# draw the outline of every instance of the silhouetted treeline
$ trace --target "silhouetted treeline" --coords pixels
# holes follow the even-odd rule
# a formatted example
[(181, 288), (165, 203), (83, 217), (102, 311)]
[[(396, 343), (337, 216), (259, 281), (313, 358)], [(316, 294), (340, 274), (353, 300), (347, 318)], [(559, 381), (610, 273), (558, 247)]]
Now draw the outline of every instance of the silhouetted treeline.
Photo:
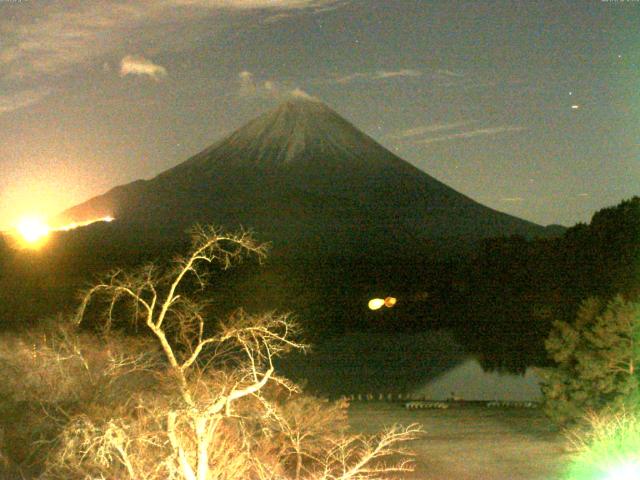
[[(459, 253), (426, 243), (424, 251), (404, 251), (401, 244), (392, 250), (371, 248), (337, 255), (306, 246), (296, 252), (274, 250), (264, 265), (244, 264), (228, 272), (213, 272), (211, 315), (215, 317), (240, 306), (252, 311), (267, 310), (293, 311), (305, 326), (310, 342), (317, 343), (346, 332), (421, 332), (434, 327), (450, 327), (467, 348), (477, 353), (486, 367), (522, 370), (529, 365), (546, 363), (543, 343), (554, 319), (572, 319), (581, 300), (591, 296), (609, 298), (619, 293), (629, 298), (640, 296), (640, 196), (615, 206), (597, 212), (589, 224), (577, 224), (556, 238), (529, 240), (519, 237), (488, 239)], [(0, 241), (0, 319), (5, 327), (36, 320), (40, 316), (74, 308), (76, 289), (89, 283), (99, 273), (118, 266), (131, 266), (150, 261), (158, 263), (171, 261), (176, 252), (185, 250), (186, 236), (182, 242), (171, 241), (164, 235), (135, 230), (135, 226), (112, 222), (58, 235), (43, 250), (14, 252)], [(366, 307), (369, 298), (390, 296), (399, 299), (394, 307), (372, 312)]]
[(596, 213), (589, 224), (579, 224), (569, 229), (560, 238), (529, 241), (519, 237), (486, 240), (477, 252), (465, 265), (456, 267), (450, 287), (455, 300), (451, 305), (457, 318), (474, 318), (459, 329), (461, 339), (481, 353), (485, 366), (494, 367), (507, 366), (520, 369), (533, 362), (539, 364), (547, 361), (543, 343), (554, 319), (570, 320), (574, 317), (580, 301), (592, 296), (608, 299), (619, 293), (628, 298), (637, 298), (640, 293), (640, 197), (635, 197), (614, 207), (604, 209)]

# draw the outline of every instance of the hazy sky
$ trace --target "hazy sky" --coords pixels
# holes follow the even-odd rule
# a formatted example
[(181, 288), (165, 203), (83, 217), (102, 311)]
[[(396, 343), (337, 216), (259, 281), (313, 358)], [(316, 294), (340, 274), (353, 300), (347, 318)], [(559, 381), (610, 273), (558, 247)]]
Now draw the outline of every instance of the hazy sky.
[(586, 222), (595, 211), (640, 193), (640, 0), (515, 1), (331, 0), (0, 0), (0, 229), (26, 213), (50, 215), (118, 185), (140, 178), (149, 178), (191, 156), (261, 112), (278, 104), (295, 88), (318, 97), (392, 151), (452, 187), (486, 205), (541, 224)]

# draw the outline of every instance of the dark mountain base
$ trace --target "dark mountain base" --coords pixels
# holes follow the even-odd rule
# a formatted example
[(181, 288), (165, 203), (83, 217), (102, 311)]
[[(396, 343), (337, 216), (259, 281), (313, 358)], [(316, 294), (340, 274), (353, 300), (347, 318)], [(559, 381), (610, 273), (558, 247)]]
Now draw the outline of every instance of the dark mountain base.
[[(360, 250), (356, 256), (345, 251), (331, 255), (316, 248), (273, 252), (262, 265), (247, 261), (226, 272), (212, 271), (211, 282), (213, 287), (202, 295), (211, 299), (209, 318), (223, 318), (238, 307), (253, 312), (275, 310), (293, 313), (303, 326), (307, 341), (323, 349), (348, 333), (421, 335), (427, 329), (447, 327), (457, 333), (467, 351), (475, 351), (487, 359), (487, 365), (521, 369), (541, 359), (540, 347), (544, 332), (540, 332), (532, 347), (522, 348), (522, 333), (498, 332), (505, 324), (496, 322), (495, 312), (486, 312), (473, 305), (474, 298), (466, 293), (468, 287), (460, 285), (473, 258), (470, 252), (444, 255), (444, 247), (439, 251), (427, 248), (420, 252), (396, 248), (392, 250)], [(186, 242), (145, 243), (142, 234), (136, 237), (134, 229), (119, 230), (112, 225), (97, 225), (78, 231), (65, 233), (53, 238), (45, 250), (17, 252), (7, 264), (1, 283), (0, 317), (4, 328), (14, 328), (53, 314), (60, 310), (73, 311), (78, 305), (77, 291), (93, 283), (99, 274), (114, 268), (129, 268), (148, 262), (162, 264), (189, 247)], [(397, 305), (372, 312), (366, 305), (371, 298), (397, 297)], [(516, 310), (503, 312), (505, 317), (518, 316)], [(483, 338), (491, 341), (491, 351), (481, 352), (487, 345)], [(527, 322), (526, 331), (533, 323)]]
[[(465, 351), (475, 353), (485, 367), (523, 371), (527, 366), (545, 364), (544, 341), (554, 319), (572, 320), (581, 301), (593, 295), (606, 299), (619, 294), (631, 299), (640, 297), (640, 197), (594, 214), (591, 225), (576, 225), (559, 238), (533, 241), (518, 237), (488, 239), (462, 253), (445, 254), (429, 245), (421, 250), (396, 248), (366, 249), (328, 253), (317, 248), (274, 250), (262, 266), (248, 261), (226, 272), (213, 272), (211, 290), (204, 293), (213, 300), (209, 318), (221, 318), (239, 306), (255, 312), (274, 309), (294, 312), (304, 327), (307, 338), (321, 349), (348, 333), (382, 334), (387, 333), (421, 334), (429, 328), (447, 328), (453, 331)], [(187, 251), (188, 242), (158, 242), (143, 229), (118, 229), (114, 223), (100, 224), (55, 236), (44, 250), (15, 252), (0, 245), (0, 318), (3, 328), (15, 328), (61, 310), (73, 310), (77, 305), (77, 289), (91, 284), (99, 273), (115, 267), (131, 267), (147, 262), (168, 262), (175, 253)], [(399, 299), (394, 307), (371, 312), (366, 306), (369, 298), (393, 296)]]

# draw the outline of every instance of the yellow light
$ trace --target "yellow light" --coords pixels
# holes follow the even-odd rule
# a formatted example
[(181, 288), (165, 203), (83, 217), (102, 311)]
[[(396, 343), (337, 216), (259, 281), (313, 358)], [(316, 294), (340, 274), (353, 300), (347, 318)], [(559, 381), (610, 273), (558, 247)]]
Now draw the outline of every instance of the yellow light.
[(372, 310), (377, 310), (381, 308), (381, 307), (385, 305), (385, 300), (380, 298), (373, 298), (375, 299), (371, 299), (368, 303), (368, 308)]
[(13, 230), (8, 232), (16, 239), (18, 247), (34, 249), (41, 248), (51, 233), (57, 232), (64, 232), (89, 225), (98, 222), (111, 222), (116, 219), (112, 216), (107, 216), (86, 221), (70, 223), (65, 225), (54, 227), (49, 226), (45, 221), (38, 217), (25, 217), (18, 221)]
[(51, 230), (60, 231), (69, 231), (78, 228), (90, 225), (94, 223), (101, 222), (111, 222), (116, 219), (111, 216), (107, 216), (103, 217), (79, 222), (73, 222), (56, 228)]
[(40, 219), (35, 217), (26, 217), (19, 221), (16, 227), (18, 233), (26, 245), (34, 247), (37, 246), (48, 236), (50, 229), (46, 223)]
[(368, 303), (368, 308), (372, 310), (377, 310), (384, 306), (388, 308), (393, 307), (397, 302), (397, 298), (389, 296), (384, 299), (378, 298), (371, 299)]

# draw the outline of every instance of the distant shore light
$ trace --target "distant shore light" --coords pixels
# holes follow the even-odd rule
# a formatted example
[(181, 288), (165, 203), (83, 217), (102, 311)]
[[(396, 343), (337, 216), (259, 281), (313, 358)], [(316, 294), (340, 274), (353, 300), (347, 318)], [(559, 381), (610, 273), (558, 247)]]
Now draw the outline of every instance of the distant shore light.
[(377, 310), (384, 306), (388, 308), (393, 307), (398, 300), (394, 297), (389, 296), (384, 299), (380, 298), (375, 298), (371, 299), (368, 303), (368, 308), (371, 310)]
[(385, 305), (385, 300), (380, 298), (373, 298), (375, 299), (371, 299), (368, 303), (368, 308), (372, 310), (377, 310), (381, 308), (381, 307)]

